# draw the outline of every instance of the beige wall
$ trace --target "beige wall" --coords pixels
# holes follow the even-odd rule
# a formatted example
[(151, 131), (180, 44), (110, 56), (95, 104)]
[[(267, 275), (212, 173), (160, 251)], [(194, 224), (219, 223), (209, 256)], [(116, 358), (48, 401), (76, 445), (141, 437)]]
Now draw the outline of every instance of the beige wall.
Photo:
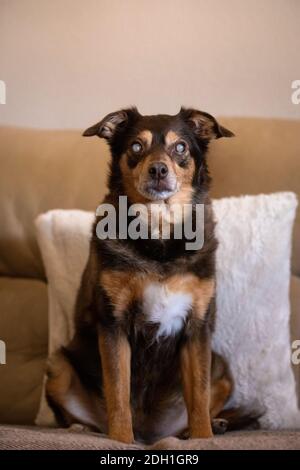
[(219, 115), (234, 115), (300, 117), (300, 106), (291, 103), (291, 81), (300, 78), (300, 0), (78, 0), (0, 0), (0, 79), (7, 83), (7, 105), (0, 105), (0, 123), (42, 127), (85, 127), (108, 112), (126, 105), (137, 104), (142, 113), (176, 113), (181, 104), (192, 105)]

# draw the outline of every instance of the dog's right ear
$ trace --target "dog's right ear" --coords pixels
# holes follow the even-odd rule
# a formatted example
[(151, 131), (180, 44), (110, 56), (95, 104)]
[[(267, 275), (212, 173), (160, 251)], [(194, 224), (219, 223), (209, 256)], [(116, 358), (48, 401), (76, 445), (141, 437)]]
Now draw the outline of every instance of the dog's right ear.
[(193, 130), (197, 138), (209, 141), (213, 139), (217, 139), (223, 137), (234, 137), (234, 133), (219, 124), (215, 118), (211, 115), (205, 112), (189, 108), (187, 109), (182, 107), (179, 114), (189, 125)]
[(109, 114), (99, 122), (84, 131), (83, 136), (96, 136), (109, 140), (113, 137), (116, 132), (120, 127), (124, 127), (129, 120), (134, 115), (138, 116), (139, 114), (136, 108), (130, 108), (114, 112)]

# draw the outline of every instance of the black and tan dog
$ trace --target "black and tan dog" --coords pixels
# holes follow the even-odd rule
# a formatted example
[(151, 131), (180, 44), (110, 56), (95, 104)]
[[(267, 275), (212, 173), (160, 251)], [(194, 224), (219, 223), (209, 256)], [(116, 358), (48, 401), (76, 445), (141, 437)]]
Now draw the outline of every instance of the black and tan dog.
[(112, 156), (108, 186), (110, 190), (104, 201), (113, 205), (118, 213), (120, 195), (127, 195), (129, 203), (158, 204), (192, 204), (192, 214), (197, 203), (205, 204), (204, 244), (200, 250), (187, 250), (185, 237), (165, 239), (99, 239), (96, 235), (96, 220), (90, 245), (90, 253), (77, 300), (74, 337), (70, 344), (54, 355), (49, 364), (47, 389), (47, 397), (60, 422), (66, 425), (79, 422), (109, 434), (110, 438), (129, 443), (135, 438), (150, 442), (167, 435), (179, 435), (187, 429), (191, 438), (206, 438), (212, 436), (212, 425), (219, 416), (232, 391), (233, 384), (225, 362), (217, 355), (211, 352), (211, 335), (214, 327), (215, 305), (215, 255), (217, 244), (214, 234), (214, 220), (208, 193), (210, 180), (207, 167), (206, 154), (210, 139), (234, 136), (231, 132), (223, 127), (209, 114), (191, 109), (181, 109), (177, 115), (142, 116), (134, 107), (112, 113), (84, 132), (84, 136), (99, 136), (108, 140)]

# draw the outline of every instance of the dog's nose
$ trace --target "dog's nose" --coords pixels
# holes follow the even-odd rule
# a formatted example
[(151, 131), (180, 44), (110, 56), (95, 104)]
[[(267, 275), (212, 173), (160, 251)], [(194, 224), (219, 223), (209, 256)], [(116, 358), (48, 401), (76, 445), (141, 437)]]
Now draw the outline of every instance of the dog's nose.
[(150, 165), (148, 172), (152, 179), (162, 179), (166, 177), (168, 173), (168, 168), (166, 164), (162, 162), (155, 162)]

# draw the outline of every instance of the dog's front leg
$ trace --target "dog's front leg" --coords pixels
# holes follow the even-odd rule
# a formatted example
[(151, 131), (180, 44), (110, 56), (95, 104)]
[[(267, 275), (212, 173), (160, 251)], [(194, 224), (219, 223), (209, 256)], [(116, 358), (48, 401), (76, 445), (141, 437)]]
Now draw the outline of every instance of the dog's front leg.
[(189, 434), (190, 438), (208, 438), (213, 436), (211, 425), (210, 414), (209, 410), (210, 406), (210, 379), (211, 359), (210, 334), (206, 325), (198, 326), (195, 328), (199, 331), (193, 333), (186, 341), (181, 350), (181, 370), (184, 396), (187, 408), (188, 416)]
[(120, 331), (113, 332), (105, 330), (99, 332), (99, 346), (103, 375), (104, 392), (106, 403), (108, 419), (108, 433), (110, 438), (126, 443), (132, 443), (134, 440), (132, 425), (132, 418), (130, 402), (130, 371), (131, 355), (130, 346), (124, 333)]

